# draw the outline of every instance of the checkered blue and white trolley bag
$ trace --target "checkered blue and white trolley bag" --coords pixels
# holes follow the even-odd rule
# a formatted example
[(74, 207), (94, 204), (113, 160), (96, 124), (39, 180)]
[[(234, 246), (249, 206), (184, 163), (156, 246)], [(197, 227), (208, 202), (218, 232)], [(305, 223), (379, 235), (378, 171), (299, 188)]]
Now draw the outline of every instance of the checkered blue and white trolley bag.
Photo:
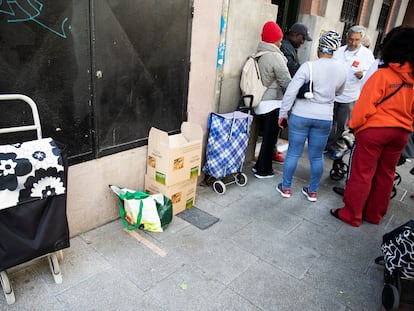
[(23, 101), (29, 105), (33, 114), (33, 125), (23, 125), (15, 127), (0, 128), (0, 134), (28, 131), (37, 131), (37, 139), (6, 145), (0, 145), (0, 280), (7, 304), (13, 304), (15, 300), (14, 291), (6, 270), (13, 267), (39, 257), (46, 257), (55, 283), (62, 283), (62, 276), (59, 263), (63, 258), (62, 249), (70, 246), (68, 225), (66, 213), (67, 164), (65, 147), (50, 138), (42, 138), (40, 123), (37, 107), (33, 100), (25, 95), (17, 94), (5, 94), (0, 96), (0, 103), (7, 101)]
[[(226, 190), (226, 185), (234, 183), (240, 186), (245, 186), (247, 183), (247, 176), (242, 171), (249, 138), (250, 130), (253, 119), (252, 115), (239, 111), (223, 114), (211, 113), (208, 122), (209, 134), (206, 153), (206, 161), (203, 167), (203, 172), (208, 175), (216, 179), (212, 185), (214, 191), (219, 194), (224, 194)], [(227, 176), (233, 178), (226, 178), (226, 183), (224, 180)]]

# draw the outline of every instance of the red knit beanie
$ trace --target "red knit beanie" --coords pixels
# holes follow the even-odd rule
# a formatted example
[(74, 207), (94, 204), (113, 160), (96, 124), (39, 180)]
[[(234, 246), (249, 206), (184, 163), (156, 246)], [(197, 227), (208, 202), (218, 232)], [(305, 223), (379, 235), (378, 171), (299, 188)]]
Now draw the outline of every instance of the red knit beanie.
[(269, 21), (264, 24), (262, 31), (261, 38), (262, 36), (262, 41), (269, 43), (274, 43), (281, 40), (283, 37), (283, 33), (279, 25), (272, 21)]

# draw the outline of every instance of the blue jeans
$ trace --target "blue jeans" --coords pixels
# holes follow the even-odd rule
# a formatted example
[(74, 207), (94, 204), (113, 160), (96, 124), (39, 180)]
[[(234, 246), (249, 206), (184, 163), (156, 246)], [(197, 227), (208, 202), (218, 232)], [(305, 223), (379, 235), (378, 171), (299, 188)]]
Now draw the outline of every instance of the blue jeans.
[(313, 119), (301, 117), (291, 114), (289, 119), (288, 134), (288, 150), (285, 159), (283, 170), (283, 180), (282, 184), (284, 188), (291, 188), (292, 180), (298, 162), (302, 155), (306, 139), (308, 140), (308, 153), (310, 164), (311, 181), (310, 179), (309, 191), (317, 192), (319, 187), (321, 177), (323, 173), (324, 163), (323, 151), (325, 147), (332, 125), (332, 121)]

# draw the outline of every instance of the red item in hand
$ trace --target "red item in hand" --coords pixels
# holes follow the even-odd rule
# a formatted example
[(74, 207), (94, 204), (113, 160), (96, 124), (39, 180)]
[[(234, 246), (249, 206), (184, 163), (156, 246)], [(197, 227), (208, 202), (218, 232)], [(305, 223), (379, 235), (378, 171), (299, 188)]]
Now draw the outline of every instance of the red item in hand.
[(286, 128), (288, 124), (288, 122), (287, 118), (281, 118), (278, 120), (278, 124), (280, 128)]

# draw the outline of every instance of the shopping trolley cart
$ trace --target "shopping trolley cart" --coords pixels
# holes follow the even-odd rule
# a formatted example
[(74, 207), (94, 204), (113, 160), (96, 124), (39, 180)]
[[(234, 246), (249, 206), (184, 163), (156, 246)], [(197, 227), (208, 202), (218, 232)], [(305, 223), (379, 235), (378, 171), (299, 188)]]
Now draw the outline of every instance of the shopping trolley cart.
[(380, 265), (384, 266), (384, 286), (382, 292), (382, 305), (387, 310), (398, 310), (401, 300), (405, 303), (411, 306), (410, 311), (414, 303), (413, 287), (414, 273), (414, 220), (410, 220), (404, 224), (383, 235), (381, 247), (383, 255), (376, 258), (375, 262)]
[(69, 247), (69, 232), (66, 214), (67, 167), (66, 154), (62, 145), (56, 142), (51, 138), (42, 138), (42, 134), (37, 106), (32, 99), (24, 95), (16, 94), (0, 95), (0, 103), (7, 101), (23, 101), (29, 105), (33, 116), (33, 124), (14, 127), (0, 128), (0, 134), (28, 131), (36, 131), (37, 139), (8, 145), (0, 145), (0, 274), (1, 286), (8, 304), (13, 304), (15, 300), (14, 292), (6, 270), (39, 257), (47, 257), (52, 274), (56, 283), (62, 283), (62, 277), (59, 264), (63, 257), (62, 249)]
[(247, 176), (242, 171), (243, 166), (248, 143), (250, 130), (253, 118), (250, 112), (235, 111), (228, 113), (221, 114), (215, 113), (211, 113), (208, 122), (209, 134), (206, 151), (206, 161), (203, 167), (203, 171), (207, 176), (207, 178), (214, 178), (212, 185), (214, 191), (219, 194), (224, 194), (226, 190), (226, 186), (230, 184), (235, 183), (240, 186), (245, 186), (247, 183)]

